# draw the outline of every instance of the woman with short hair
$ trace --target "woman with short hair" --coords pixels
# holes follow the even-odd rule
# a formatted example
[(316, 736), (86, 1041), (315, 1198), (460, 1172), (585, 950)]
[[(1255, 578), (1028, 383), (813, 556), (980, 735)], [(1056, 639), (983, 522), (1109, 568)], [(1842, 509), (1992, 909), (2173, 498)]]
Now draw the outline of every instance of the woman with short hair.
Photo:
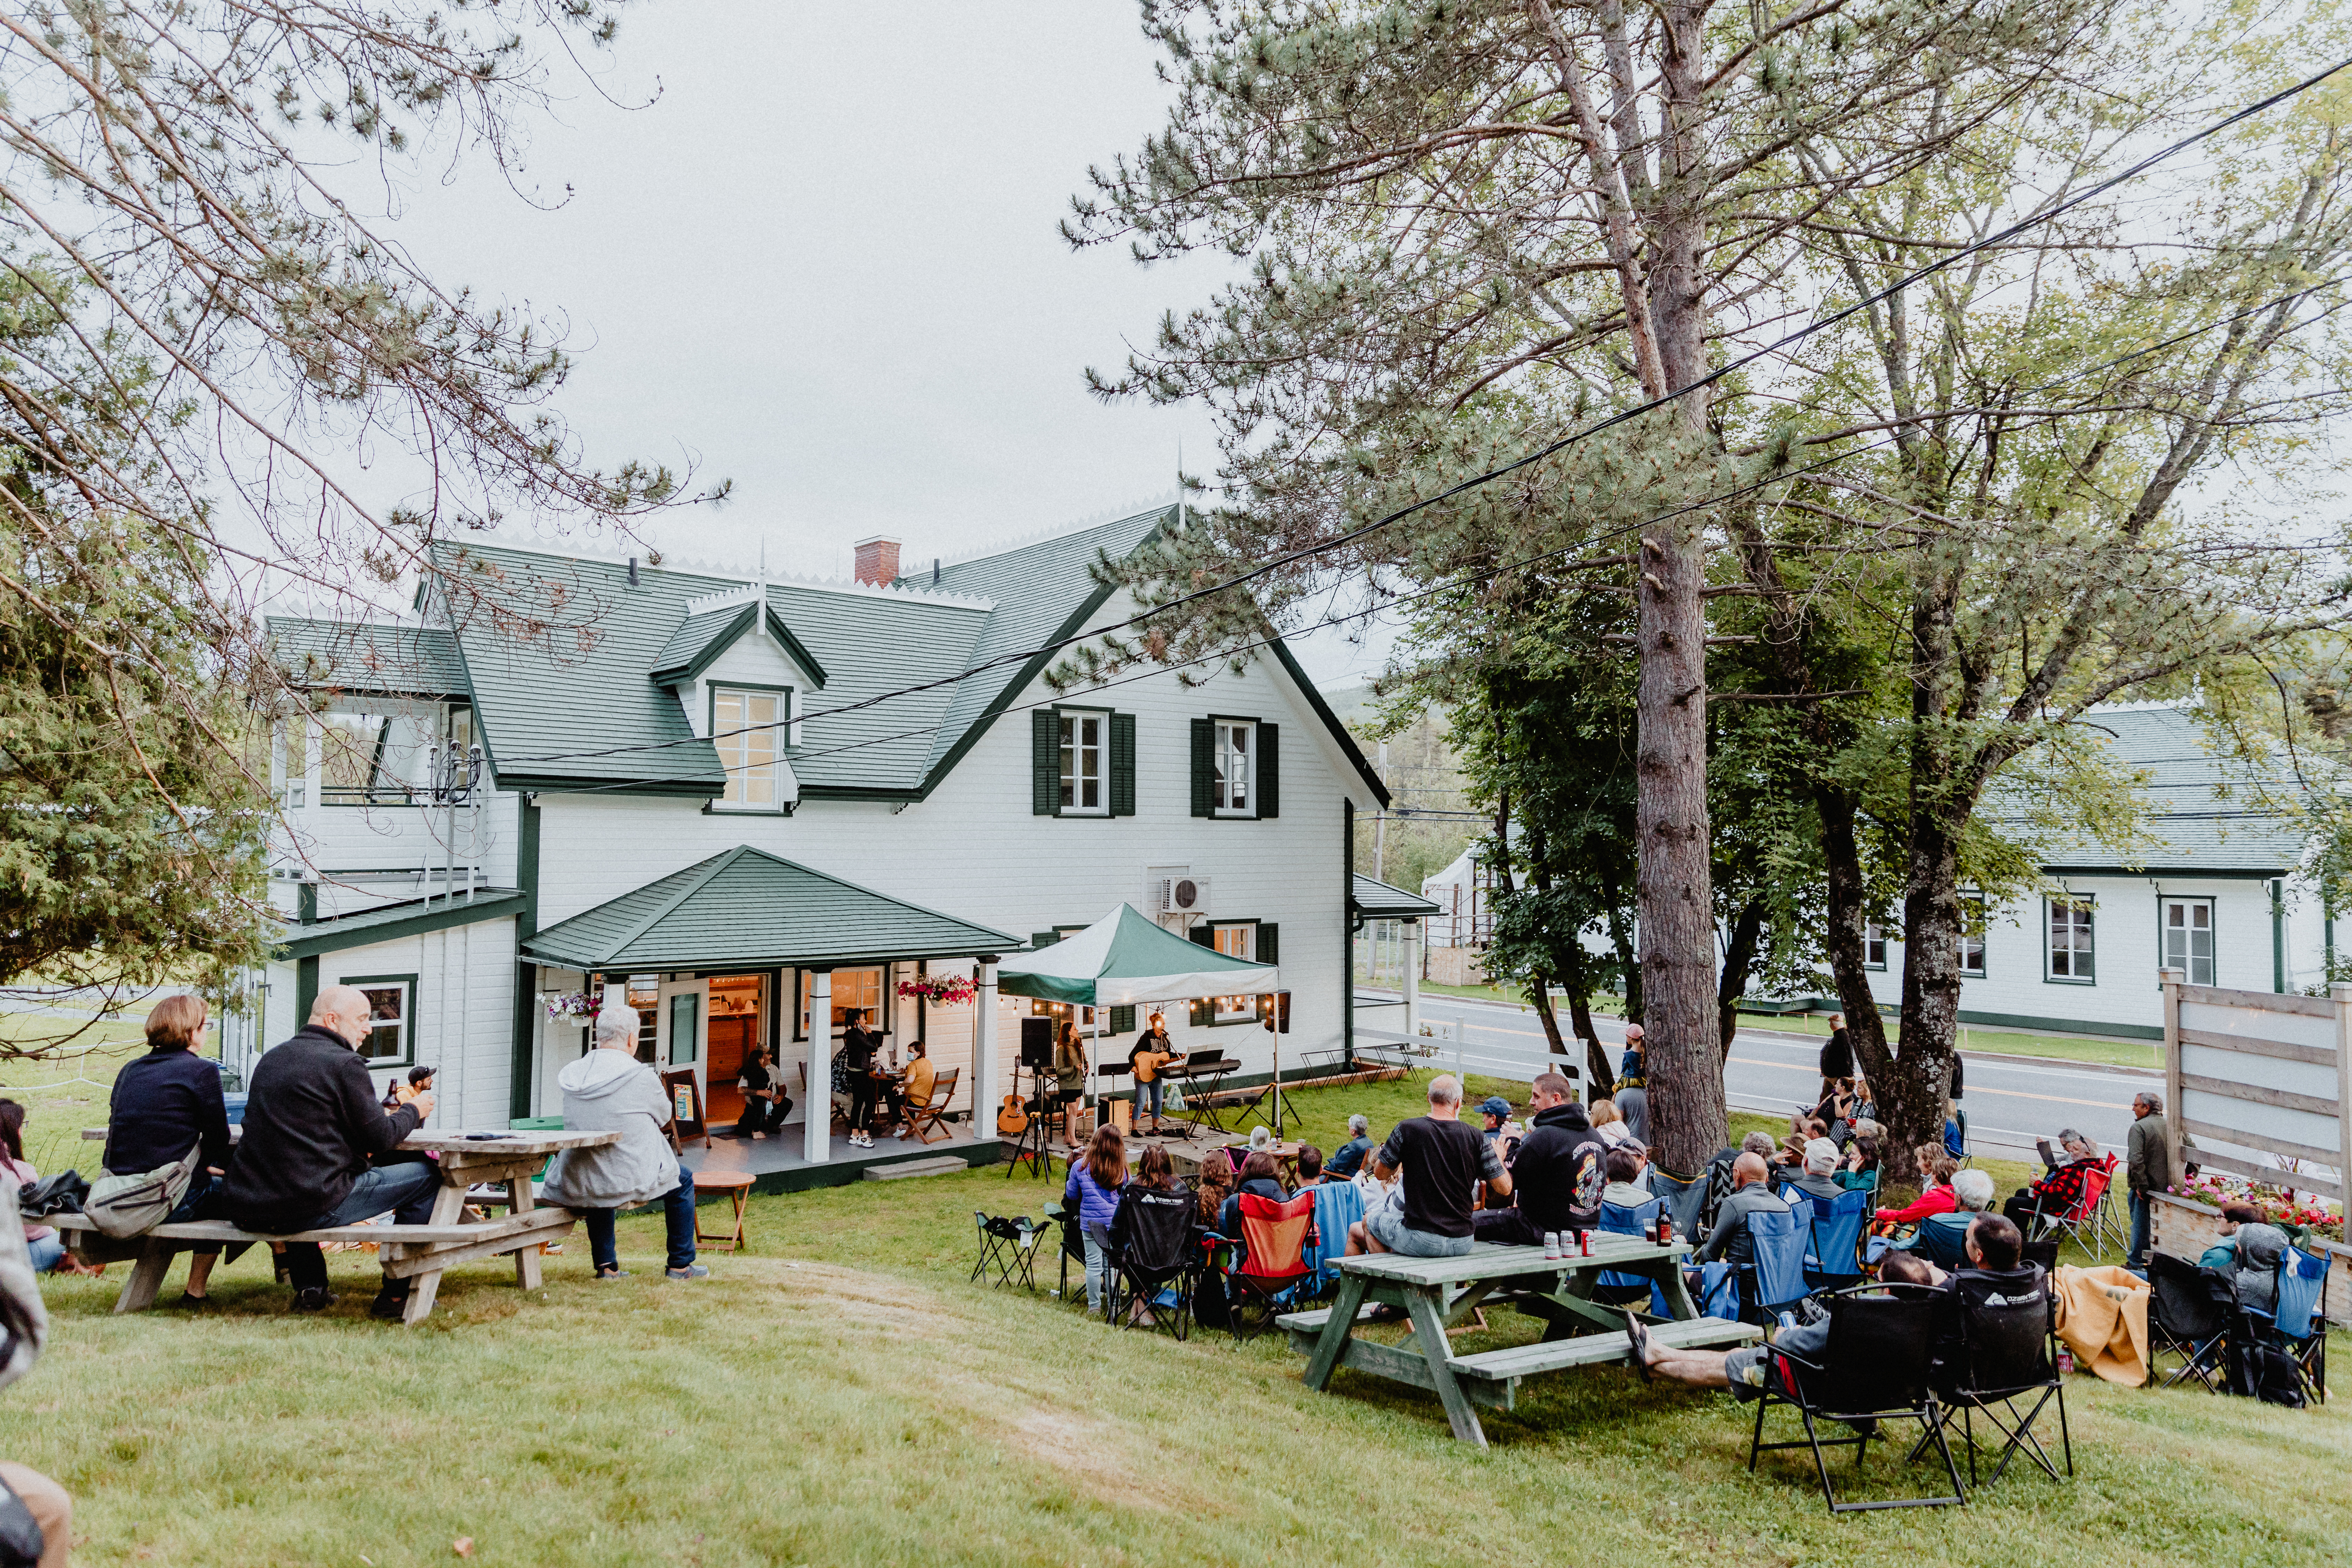
[[(182, 1199), (165, 1217), (165, 1224), (195, 1219), (221, 1184), (232, 1147), (219, 1068), (195, 1054), (207, 1023), (207, 1007), (202, 996), (185, 993), (163, 999), (149, 1014), (143, 1026), (149, 1051), (121, 1068), (112, 1085), (103, 1163), (114, 1174), (138, 1174), (183, 1161), (192, 1150), (199, 1151), (196, 1167)], [(181, 1305), (199, 1308), (208, 1300), (208, 1279), (220, 1253), (219, 1244), (207, 1244), (193, 1251)]]
[(1634, 1135), (1625, 1121), (1612, 1098), (1603, 1097), (1593, 1101), (1589, 1109), (1588, 1118), (1593, 1131), (1612, 1149), (1633, 1140)]

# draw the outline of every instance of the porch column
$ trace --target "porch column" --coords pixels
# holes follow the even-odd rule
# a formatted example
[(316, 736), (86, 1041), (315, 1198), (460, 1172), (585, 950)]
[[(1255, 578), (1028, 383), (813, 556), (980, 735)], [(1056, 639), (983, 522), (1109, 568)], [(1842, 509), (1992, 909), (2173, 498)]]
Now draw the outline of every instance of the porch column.
[(1417, 1037), (1419, 1030), (1422, 932), (1423, 922), (1418, 920), (1402, 921), (1404, 966), (1403, 982), (1404, 1032), (1409, 1038)]
[(810, 1004), (808, 1052), (808, 1100), (804, 1125), (804, 1158), (812, 1164), (828, 1163), (830, 1155), (830, 1123), (832, 1112), (830, 1081), (834, 1048), (830, 1023), (830, 968), (810, 969)]
[(972, 1090), (971, 1098), (974, 1137), (990, 1137), (993, 1126), (990, 1108), (997, 1104), (998, 1070), (996, 1047), (998, 999), (997, 967), (1001, 955), (987, 954), (978, 957), (976, 1006), (971, 1051)]

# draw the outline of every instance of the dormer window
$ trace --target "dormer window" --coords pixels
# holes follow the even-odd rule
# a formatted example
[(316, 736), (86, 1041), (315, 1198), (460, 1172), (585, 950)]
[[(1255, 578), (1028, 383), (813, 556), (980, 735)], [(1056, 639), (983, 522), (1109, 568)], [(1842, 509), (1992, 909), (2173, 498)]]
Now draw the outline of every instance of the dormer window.
[(791, 718), (789, 689), (714, 686), (711, 689), (711, 738), (727, 777), (723, 793), (714, 804), (722, 808), (770, 812), (778, 809), (779, 757), (783, 744), (783, 729)]

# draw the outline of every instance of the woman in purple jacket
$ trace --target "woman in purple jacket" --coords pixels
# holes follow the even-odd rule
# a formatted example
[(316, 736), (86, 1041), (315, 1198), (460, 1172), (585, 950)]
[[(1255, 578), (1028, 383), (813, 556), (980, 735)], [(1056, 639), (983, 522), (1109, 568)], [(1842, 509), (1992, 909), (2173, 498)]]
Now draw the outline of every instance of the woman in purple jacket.
[(1085, 1236), (1085, 1273), (1089, 1309), (1099, 1312), (1108, 1262), (1097, 1239), (1086, 1228), (1099, 1224), (1107, 1232), (1116, 1215), (1121, 1190), (1129, 1177), (1121, 1134), (1107, 1124), (1097, 1130), (1084, 1158), (1071, 1163), (1064, 1196), (1066, 1209), (1074, 1207)]

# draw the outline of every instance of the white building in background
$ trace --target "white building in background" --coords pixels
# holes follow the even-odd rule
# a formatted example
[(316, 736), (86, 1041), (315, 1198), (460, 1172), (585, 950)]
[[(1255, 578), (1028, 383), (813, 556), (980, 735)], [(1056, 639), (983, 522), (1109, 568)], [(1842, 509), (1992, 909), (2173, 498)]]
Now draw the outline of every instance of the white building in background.
[[(735, 1069), (751, 1049), (772, 1047), (802, 1118), (852, 1006), (867, 1009), (892, 1046), (919, 1037), (985, 1136), (1013, 1083), (1019, 1017), (1050, 1005), (997, 998), (991, 1040), (975, 1005), (937, 1005), (900, 993), (905, 984), (981, 975), (982, 961), (1094, 922), (1124, 900), (1217, 951), (1276, 963), (1290, 1003), (1285, 1061), (1349, 1045), (1352, 814), (1388, 798), (1351, 741), (1280, 642), (1188, 688), (1167, 669), (1058, 695), (1044, 678), (1077, 640), (1126, 620), (1136, 606), (1092, 575), (1176, 521), (1169, 508), (903, 574), (894, 541), (865, 542), (855, 583), (749, 582), (723, 574), (483, 543), (450, 549), (413, 626), (273, 620), (272, 636), (323, 705), (278, 735), (276, 773), (290, 831), (277, 884), (289, 925), (255, 1015), (239, 1022), (233, 1057), (289, 1036), (322, 984), (359, 984), (377, 1005), (377, 1033), (362, 1047), (383, 1080), (415, 1063), (440, 1068), (441, 1123), (492, 1128), (561, 1110), (554, 1072), (587, 1043), (563, 999), (620, 993), (640, 1010), (644, 1058), (692, 1074), (715, 1124), (735, 1116)], [(1270, 997), (1171, 999), (1170, 1024), (1185, 1048), (1225, 1047), (1244, 1082), (1271, 1068)], [(463, 805), (445, 804), (447, 760), (478, 746), (484, 773)], [(1106, 1008), (1104, 1058), (1121, 1061), (1141, 1017)]]

